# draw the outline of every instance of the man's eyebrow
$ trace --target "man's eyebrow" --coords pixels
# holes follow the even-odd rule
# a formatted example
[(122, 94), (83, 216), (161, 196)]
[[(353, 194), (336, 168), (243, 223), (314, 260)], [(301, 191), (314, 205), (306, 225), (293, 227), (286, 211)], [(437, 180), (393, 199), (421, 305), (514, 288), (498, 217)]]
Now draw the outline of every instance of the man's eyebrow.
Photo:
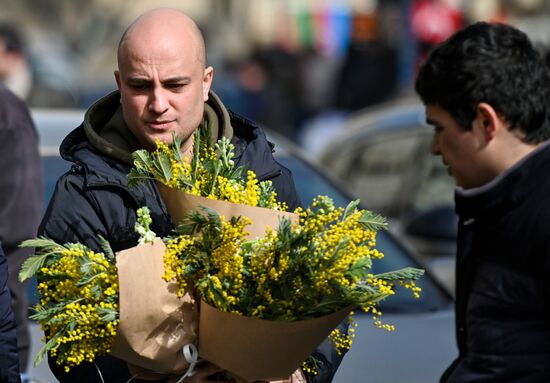
[[(192, 80), (190, 76), (173, 76), (175, 77), (170, 77), (162, 80), (161, 83), (165, 84), (184, 83), (188, 83)], [(150, 79), (145, 77), (137, 76), (132, 76), (127, 79), (127, 83), (141, 85), (150, 84), (154, 81)]]
[(127, 80), (128, 83), (132, 83), (137, 84), (137, 83), (142, 84), (150, 83), (152, 81), (148, 79), (143, 77), (129, 77)]
[(437, 122), (429, 118), (426, 118), (425, 123), (429, 125), (436, 125), (437, 123)]
[(191, 81), (191, 77), (189, 76), (173, 76), (175, 77), (171, 77), (161, 80), (162, 83), (172, 83), (189, 82)]

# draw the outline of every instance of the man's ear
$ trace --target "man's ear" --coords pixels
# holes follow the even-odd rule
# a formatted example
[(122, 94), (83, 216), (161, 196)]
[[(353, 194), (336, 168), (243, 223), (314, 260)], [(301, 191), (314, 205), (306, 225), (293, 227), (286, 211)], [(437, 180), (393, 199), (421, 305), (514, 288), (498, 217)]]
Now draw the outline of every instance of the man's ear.
[(210, 65), (209, 67), (205, 68), (203, 78), (203, 99), (206, 103), (209, 97), (209, 90), (210, 90), (213, 79), (213, 69)]
[(486, 143), (490, 142), (495, 136), (498, 130), (502, 125), (501, 121), (496, 112), (490, 104), (486, 103), (479, 103), (476, 109), (476, 115), (475, 119), (473, 123), (473, 129), (477, 131)]
[(114, 74), (118, 89), (120, 90), (121, 88), (121, 82), (120, 73), (117, 69), (116, 71), (115, 69)]

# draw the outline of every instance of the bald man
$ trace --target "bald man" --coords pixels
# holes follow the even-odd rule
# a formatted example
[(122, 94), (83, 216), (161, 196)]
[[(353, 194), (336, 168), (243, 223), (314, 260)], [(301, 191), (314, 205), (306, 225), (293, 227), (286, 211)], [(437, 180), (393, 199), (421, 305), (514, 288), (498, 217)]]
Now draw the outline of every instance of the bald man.
[[(274, 160), (271, 146), (262, 130), (252, 122), (229, 111), (211, 90), (213, 69), (207, 65), (203, 38), (196, 24), (187, 16), (175, 10), (162, 8), (151, 11), (138, 18), (124, 33), (118, 46), (118, 70), (114, 71), (118, 90), (97, 101), (88, 109), (83, 123), (66, 137), (59, 149), (63, 158), (73, 163), (71, 170), (60, 178), (40, 228), (40, 233), (60, 243), (80, 242), (100, 252), (99, 234), (109, 241), (115, 252), (137, 245), (138, 237), (134, 230), (137, 208), (147, 205), (150, 209), (153, 222), (151, 229), (160, 236), (167, 236), (174, 229), (154, 182), (128, 188), (127, 175), (132, 165), (131, 152), (143, 148), (154, 150), (156, 139), (171, 143), (173, 132), (182, 139), (182, 152), (192, 151), (192, 135), (197, 128), (207, 123), (211, 128), (213, 141), (225, 136), (230, 138), (236, 149), (235, 166), (242, 165), (254, 171), (260, 180), (271, 180), (277, 192), (278, 199), (287, 203), (290, 209), (298, 207), (300, 203), (290, 171)], [(111, 356), (98, 358), (94, 363), (83, 364), (66, 373), (50, 358), (50, 367), (60, 382), (81, 383), (90, 382), (125, 383), (132, 378), (124, 362)], [(320, 362), (318, 375), (308, 381), (330, 382), (342, 357), (333, 352), (333, 347), (327, 346), (314, 352)], [(207, 365), (186, 382), (201, 382), (220, 369)]]

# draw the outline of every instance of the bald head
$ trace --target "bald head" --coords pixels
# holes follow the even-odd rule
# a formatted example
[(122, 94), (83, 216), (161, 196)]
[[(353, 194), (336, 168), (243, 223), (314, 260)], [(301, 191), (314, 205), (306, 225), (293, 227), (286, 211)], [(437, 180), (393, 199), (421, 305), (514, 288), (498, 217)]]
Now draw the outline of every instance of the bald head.
[(206, 65), (206, 50), (203, 36), (200, 30), (194, 21), (188, 16), (182, 12), (174, 9), (166, 8), (158, 8), (145, 13), (136, 19), (125, 31), (122, 36), (118, 46), (117, 55), (118, 64), (120, 69), (122, 59), (126, 59), (128, 54), (135, 49), (150, 49), (147, 47), (152, 47), (164, 44), (171, 44), (177, 46), (184, 46), (189, 49), (193, 49), (196, 55), (196, 59), (201, 62), (203, 67)]
[(144, 148), (155, 150), (157, 139), (170, 144), (174, 134), (182, 139), (182, 151), (191, 147), (193, 134), (202, 122), (205, 102), (209, 99), (209, 92), (213, 77), (213, 67), (205, 67), (205, 48), (203, 38), (196, 24), (186, 15), (174, 9), (161, 8), (148, 12), (137, 19), (124, 34), (120, 42), (118, 52), (118, 70), (114, 72), (120, 95), (120, 99), (123, 116), (127, 126)]

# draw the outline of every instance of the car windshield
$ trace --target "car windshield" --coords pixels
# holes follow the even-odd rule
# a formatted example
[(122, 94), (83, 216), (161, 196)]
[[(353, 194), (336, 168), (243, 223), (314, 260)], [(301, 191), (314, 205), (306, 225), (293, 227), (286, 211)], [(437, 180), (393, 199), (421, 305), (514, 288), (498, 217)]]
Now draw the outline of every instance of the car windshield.
[[(335, 205), (345, 207), (351, 199), (335, 185), (305, 161), (284, 151), (282, 154), (277, 154), (277, 160), (292, 171), (296, 186), (304, 205), (308, 205), (316, 195), (328, 195), (334, 200)], [(429, 273), (416, 282), (422, 290), (420, 299), (415, 299), (409, 291), (400, 291), (390, 299), (380, 302), (380, 309), (387, 312), (417, 311), (421, 312), (437, 310), (448, 307), (452, 300), (435, 281)], [(407, 267), (421, 267), (414, 260), (388, 231), (380, 231), (377, 236), (377, 248), (385, 255), (383, 259), (373, 262), (373, 270), (376, 274)]]

